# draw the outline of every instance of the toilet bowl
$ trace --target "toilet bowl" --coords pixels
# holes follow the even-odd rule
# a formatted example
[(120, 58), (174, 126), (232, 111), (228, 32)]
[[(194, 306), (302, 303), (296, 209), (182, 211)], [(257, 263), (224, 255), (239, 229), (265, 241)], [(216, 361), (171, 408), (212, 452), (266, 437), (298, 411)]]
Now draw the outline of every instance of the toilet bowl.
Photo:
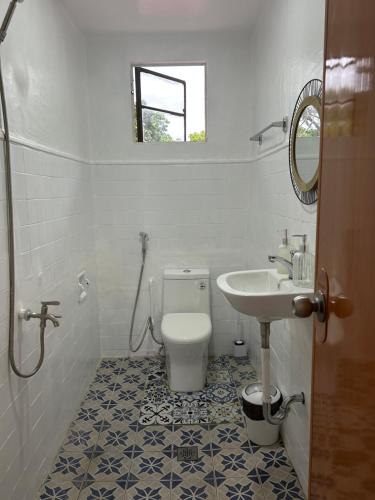
[(166, 365), (169, 385), (172, 391), (185, 392), (202, 390), (206, 382), (208, 355), (208, 347), (212, 332), (212, 326), (210, 314), (209, 271), (204, 269), (178, 269), (164, 271), (163, 296), (163, 315), (161, 330), (166, 352)]

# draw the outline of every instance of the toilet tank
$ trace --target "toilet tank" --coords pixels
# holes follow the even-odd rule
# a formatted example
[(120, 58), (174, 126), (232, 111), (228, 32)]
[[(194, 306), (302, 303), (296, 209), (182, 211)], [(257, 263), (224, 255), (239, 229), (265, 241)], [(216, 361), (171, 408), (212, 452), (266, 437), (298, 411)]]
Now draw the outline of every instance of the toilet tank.
[(209, 271), (206, 269), (168, 269), (164, 271), (163, 294), (163, 314), (174, 313), (205, 313), (210, 315)]

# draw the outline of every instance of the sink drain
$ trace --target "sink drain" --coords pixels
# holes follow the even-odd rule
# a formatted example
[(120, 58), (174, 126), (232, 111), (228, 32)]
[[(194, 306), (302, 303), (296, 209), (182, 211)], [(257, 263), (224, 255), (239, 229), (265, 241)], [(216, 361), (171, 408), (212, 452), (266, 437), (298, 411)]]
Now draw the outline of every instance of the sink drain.
[(198, 447), (190, 446), (192, 447), (178, 447), (177, 450), (177, 461), (197, 461), (198, 459)]

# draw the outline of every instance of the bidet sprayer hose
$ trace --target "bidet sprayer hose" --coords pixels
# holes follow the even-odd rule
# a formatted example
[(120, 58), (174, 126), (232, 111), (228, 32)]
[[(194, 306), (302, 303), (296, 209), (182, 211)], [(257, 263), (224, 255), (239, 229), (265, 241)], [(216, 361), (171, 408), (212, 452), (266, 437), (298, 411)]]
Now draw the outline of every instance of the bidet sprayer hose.
[(134, 347), (133, 342), (134, 329), (135, 317), (138, 304), (141, 287), (142, 283), (145, 264), (146, 257), (147, 253), (147, 247), (148, 235), (144, 232), (140, 232), (140, 236), (142, 248), (141, 247), (142, 255), (142, 259), (138, 282), (136, 294), (132, 313), (129, 337), (129, 350), (134, 353), (138, 351), (141, 347), (145, 339), (148, 329), (150, 332), (151, 336), (155, 343), (162, 346), (164, 342), (162, 342), (155, 337), (154, 330), (154, 324), (151, 311), (144, 325), (140, 340), (136, 347)]

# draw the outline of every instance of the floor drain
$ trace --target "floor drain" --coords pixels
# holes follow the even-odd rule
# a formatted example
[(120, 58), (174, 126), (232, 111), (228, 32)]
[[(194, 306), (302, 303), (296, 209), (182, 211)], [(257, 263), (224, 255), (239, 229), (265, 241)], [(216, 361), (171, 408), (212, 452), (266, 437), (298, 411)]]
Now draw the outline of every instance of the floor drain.
[(177, 461), (197, 461), (198, 459), (198, 447), (190, 446), (192, 447), (178, 447), (177, 450)]

